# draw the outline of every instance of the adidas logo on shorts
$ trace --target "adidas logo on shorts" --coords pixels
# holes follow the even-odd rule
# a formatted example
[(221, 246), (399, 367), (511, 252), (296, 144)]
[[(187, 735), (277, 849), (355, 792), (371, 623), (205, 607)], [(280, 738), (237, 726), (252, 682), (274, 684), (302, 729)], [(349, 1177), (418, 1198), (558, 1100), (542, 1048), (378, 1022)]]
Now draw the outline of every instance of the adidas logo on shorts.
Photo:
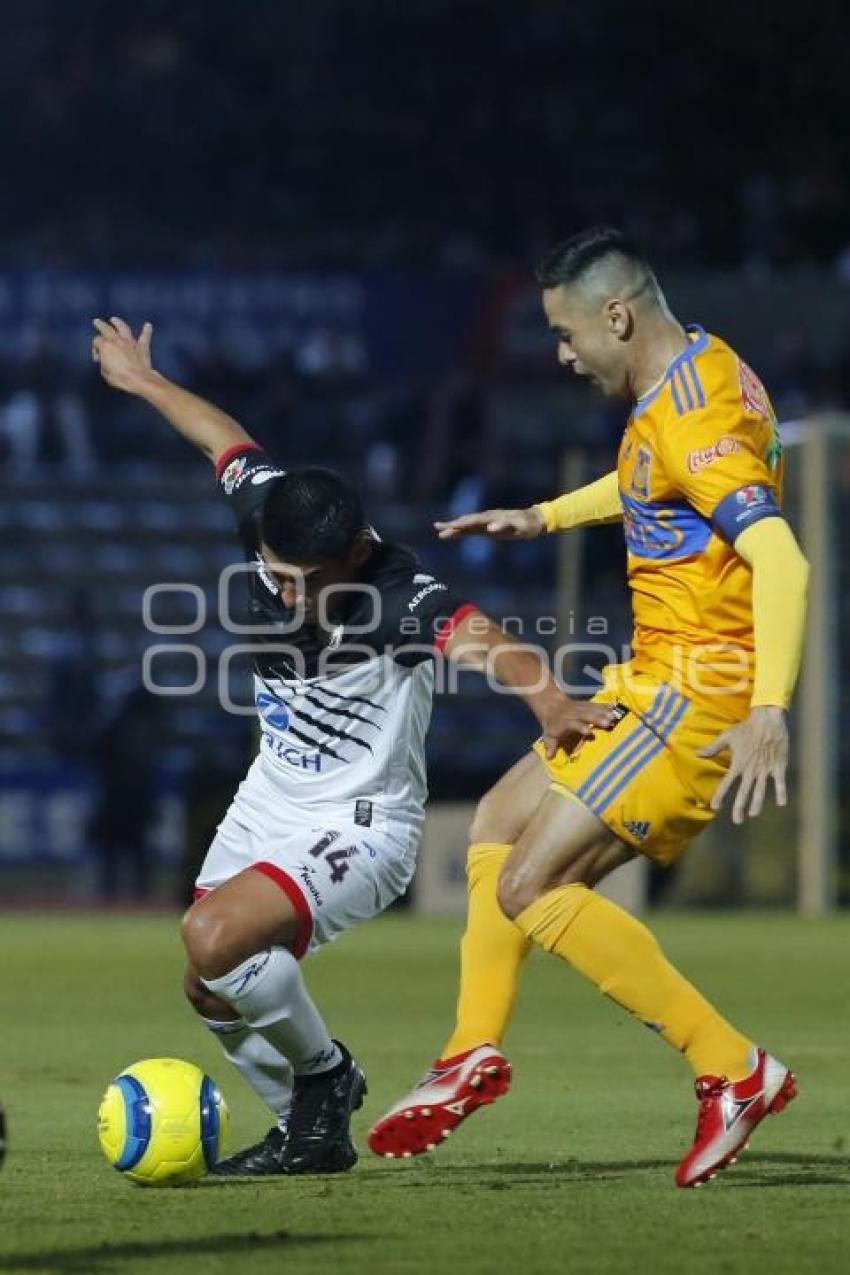
[(623, 827), (640, 841), (645, 840), (651, 830), (651, 825), (649, 821), (624, 821)]

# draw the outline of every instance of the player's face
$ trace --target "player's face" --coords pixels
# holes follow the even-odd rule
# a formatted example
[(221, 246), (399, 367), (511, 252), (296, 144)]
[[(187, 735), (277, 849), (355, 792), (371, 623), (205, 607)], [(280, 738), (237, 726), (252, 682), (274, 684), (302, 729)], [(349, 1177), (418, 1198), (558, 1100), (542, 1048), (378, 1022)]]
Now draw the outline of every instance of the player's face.
[[(320, 617), (319, 603), (323, 590), (351, 582), (357, 578), (363, 561), (362, 554), (355, 550), (342, 560), (306, 560), (298, 563), (282, 561), (268, 545), (263, 542), (261, 550), (266, 567), (278, 585), (281, 602), (288, 608), (303, 607), (306, 620), (315, 621)], [(326, 598), (326, 615), (332, 619), (344, 602), (344, 592), (334, 592)]]
[(612, 314), (611, 305), (599, 305), (576, 289), (560, 285), (543, 290), (543, 306), (550, 327), (558, 339), (557, 356), (562, 366), (568, 367), (578, 376), (586, 378), (607, 396), (628, 397), (628, 387), (624, 345), (617, 316)]

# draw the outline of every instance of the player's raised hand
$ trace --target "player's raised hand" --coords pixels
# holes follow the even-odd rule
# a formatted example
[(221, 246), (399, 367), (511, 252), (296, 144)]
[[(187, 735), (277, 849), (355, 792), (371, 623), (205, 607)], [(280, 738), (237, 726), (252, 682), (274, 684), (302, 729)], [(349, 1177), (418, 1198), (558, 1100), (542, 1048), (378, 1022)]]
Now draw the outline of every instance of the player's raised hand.
[(545, 527), (542, 515), (536, 506), (525, 509), (494, 509), (463, 515), (447, 521), (438, 521), (434, 523), (440, 538), (446, 540), (475, 535), (485, 535), (498, 539), (533, 539), (544, 533)]
[(542, 737), (547, 758), (552, 758), (560, 747), (569, 754), (584, 740), (593, 738), (595, 729), (609, 731), (620, 719), (623, 713), (615, 705), (572, 700), (563, 695), (546, 709), (541, 719)]
[(747, 719), (723, 732), (709, 745), (700, 750), (698, 756), (710, 757), (728, 749), (731, 754), (731, 766), (712, 798), (711, 808), (719, 812), (727, 794), (737, 781), (738, 785), (732, 812), (733, 823), (739, 824), (761, 813), (768, 785), (772, 780), (778, 807), (786, 804), (786, 773), (788, 758), (788, 733), (785, 711), (780, 707), (760, 706), (752, 708)]
[(137, 338), (127, 323), (116, 315), (109, 321), (97, 318), (92, 321), (96, 332), (92, 345), (92, 360), (99, 364), (103, 379), (113, 387), (130, 393), (137, 392), (145, 377), (151, 374), (151, 344), (153, 328), (151, 323), (145, 322)]

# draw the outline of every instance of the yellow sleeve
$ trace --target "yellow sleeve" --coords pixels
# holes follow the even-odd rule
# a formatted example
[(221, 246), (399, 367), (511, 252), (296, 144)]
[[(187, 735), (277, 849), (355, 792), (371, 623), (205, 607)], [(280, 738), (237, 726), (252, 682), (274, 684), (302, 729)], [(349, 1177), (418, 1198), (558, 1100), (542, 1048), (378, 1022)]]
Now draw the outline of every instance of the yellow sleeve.
[(772, 517), (760, 521), (742, 531), (735, 540), (735, 550), (753, 570), (752, 598), (755, 650), (755, 682), (751, 706), (770, 705), (788, 708), (799, 670), (804, 634), (809, 567), (787, 522), (782, 517)]
[(622, 518), (623, 511), (619, 493), (618, 476), (615, 470), (597, 481), (547, 502), (541, 502), (537, 507), (542, 514), (547, 532), (562, 531), (589, 524), (618, 520)]

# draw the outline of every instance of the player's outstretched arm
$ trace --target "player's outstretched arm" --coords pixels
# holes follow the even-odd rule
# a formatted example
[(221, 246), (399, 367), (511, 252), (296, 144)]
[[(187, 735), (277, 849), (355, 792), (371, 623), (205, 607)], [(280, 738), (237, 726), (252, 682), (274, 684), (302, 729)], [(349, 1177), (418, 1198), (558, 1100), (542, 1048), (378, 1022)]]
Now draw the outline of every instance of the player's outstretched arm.
[(548, 532), (569, 530), (573, 528), (622, 520), (623, 512), (619, 491), (617, 473), (613, 471), (601, 479), (550, 501), (534, 505), (526, 509), (493, 509), (461, 516), (451, 520), (435, 522), (440, 539), (457, 539), (472, 535), (486, 535), (496, 539), (534, 539)]
[(510, 687), (523, 699), (539, 722), (547, 756), (552, 757), (560, 746), (569, 752), (583, 739), (591, 737), (596, 729), (609, 730), (619, 718), (614, 705), (571, 700), (560, 688), (553, 677), (541, 652), (516, 640), (481, 612), (474, 609), (457, 626), (442, 646), (443, 655), (454, 662), (494, 677), (501, 685)]
[(122, 318), (114, 317), (109, 321), (95, 318), (93, 325), (96, 331), (92, 347), (92, 359), (98, 363), (104, 380), (113, 387), (142, 398), (168, 420), (174, 428), (215, 463), (222, 454), (235, 447), (252, 442), (249, 434), (231, 417), (213, 405), (165, 378), (152, 367), (151, 358), (152, 325), (145, 322), (137, 338)]
[(761, 520), (740, 533), (735, 542), (735, 550), (751, 566), (755, 656), (755, 680), (750, 713), (745, 720), (724, 732), (700, 753), (710, 757), (728, 749), (731, 755), (731, 767), (712, 798), (712, 808), (719, 811), (728, 792), (738, 783), (731, 817), (736, 824), (761, 813), (769, 783), (773, 784), (778, 806), (786, 805), (786, 775), (788, 756), (788, 735), (786, 715), (798, 673), (803, 643), (809, 567), (787, 522), (778, 516)]
[(543, 517), (537, 505), (526, 509), (492, 509), (457, 517), (447, 521), (438, 521), (434, 524), (440, 539), (449, 540), (475, 535), (486, 535), (496, 539), (533, 539), (543, 534), (545, 530)]

